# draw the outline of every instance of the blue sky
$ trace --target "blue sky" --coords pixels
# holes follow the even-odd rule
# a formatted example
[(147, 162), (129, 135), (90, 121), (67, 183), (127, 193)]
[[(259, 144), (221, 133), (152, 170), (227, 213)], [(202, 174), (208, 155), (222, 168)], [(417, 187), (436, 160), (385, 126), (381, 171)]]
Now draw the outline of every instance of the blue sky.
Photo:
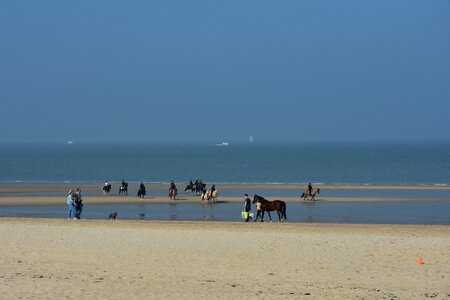
[(30, 142), (64, 142), (70, 139), (79, 142), (196, 142), (247, 141), (251, 134), (257, 141), (324, 141), (347, 140), (450, 140), (450, 1), (360, 1), (105, 1), (0, 1), (0, 125), (3, 143)]

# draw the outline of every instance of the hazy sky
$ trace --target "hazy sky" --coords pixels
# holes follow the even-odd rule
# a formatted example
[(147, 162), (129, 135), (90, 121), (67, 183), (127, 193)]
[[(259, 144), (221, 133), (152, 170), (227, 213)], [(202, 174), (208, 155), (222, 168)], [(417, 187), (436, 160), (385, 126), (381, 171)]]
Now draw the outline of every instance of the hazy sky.
[(383, 139), (450, 139), (450, 0), (385, 0), (231, 1), (59, 1), (4, 0), (0, 2), (0, 125), (3, 143), (28, 142), (111, 142), (115, 141), (170, 142), (196, 142), (247, 141), (251, 134), (257, 141), (350, 140)]

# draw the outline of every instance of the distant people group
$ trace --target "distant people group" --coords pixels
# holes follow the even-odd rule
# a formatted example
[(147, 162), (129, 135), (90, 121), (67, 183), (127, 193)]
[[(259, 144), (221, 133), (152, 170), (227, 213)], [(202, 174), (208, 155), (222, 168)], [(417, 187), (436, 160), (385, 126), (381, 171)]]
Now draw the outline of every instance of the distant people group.
[(69, 194), (67, 199), (68, 209), (68, 219), (71, 219), (73, 214), (73, 219), (80, 219), (83, 208), (83, 205), (81, 195), (81, 189), (77, 188), (76, 192), (75, 192), (71, 189), (68, 194)]

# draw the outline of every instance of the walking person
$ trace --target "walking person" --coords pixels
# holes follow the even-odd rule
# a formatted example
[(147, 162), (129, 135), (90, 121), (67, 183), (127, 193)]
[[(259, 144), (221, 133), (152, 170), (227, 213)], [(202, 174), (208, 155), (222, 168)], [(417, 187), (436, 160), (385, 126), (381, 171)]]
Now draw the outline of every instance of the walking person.
[(249, 213), (251, 209), (251, 201), (249, 197), (248, 198), (248, 194), (246, 194), (244, 195), (245, 201), (244, 199), (245, 204), (244, 206), (244, 210), (247, 214), (247, 217), (245, 222), (249, 222), (250, 217), (249, 214)]
[(68, 194), (67, 200), (68, 208), (68, 219), (71, 219), (72, 215), (75, 220), (75, 208), (73, 196), (74, 194), (73, 190), (71, 189)]
[(259, 202), (256, 202), (256, 205), (257, 213), (256, 217), (254, 221), (255, 222), (259, 219), (257, 218), (261, 218), (261, 222), (262, 220), (262, 213), (261, 204), (262, 206), (261, 202), (257, 201)]
[(79, 188), (77, 188), (77, 190), (75, 194), (74, 195), (75, 216), (76, 219), (80, 219), (83, 208), (82, 200), (81, 195), (81, 189)]

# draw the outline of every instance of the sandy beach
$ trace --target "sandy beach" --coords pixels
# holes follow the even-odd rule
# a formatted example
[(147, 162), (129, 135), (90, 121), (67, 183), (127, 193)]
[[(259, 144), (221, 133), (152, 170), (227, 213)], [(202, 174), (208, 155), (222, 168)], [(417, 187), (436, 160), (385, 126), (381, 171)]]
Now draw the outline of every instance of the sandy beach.
[[(119, 299), (131, 298), (170, 299), (176, 298), (197, 299), (211, 298), (290, 299), (449, 299), (450, 295), (450, 226), (430, 225), (358, 225), (336, 224), (208, 222), (152, 221), (127, 221), (0, 218), (0, 299), (18, 298)], [(39, 205), (66, 205), (66, 187), (44, 186), (39, 196), (13, 196), (9, 194), (17, 187), (0, 187), (0, 207)], [(140, 200), (131, 192), (129, 196), (84, 196), (85, 204), (201, 203), (198, 196), (183, 193), (176, 201), (164, 196), (150, 196)], [(343, 202), (450, 201), (449, 199), (403, 198), (354, 198), (318, 197), (319, 202)], [(221, 202), (243, 202), (242, 197), (218, 197)], [(302, 202), (299, 197), (270, 197), (292, 202)], [(33, 186), (20, 188), (21, 193), (33, 192)], [(44, 194), (61, 189), (61, 196)], [(423, 258), (424, 265), (417, 264), (419, 256)]]
[[(450, 226), (342, 225), (255, 223), (117, 221), (25, 219), (1, 218), (0, 223), (0, 299), (35, 298), (103, 299), (148, 298), (204, 298), (297, 299), (448, 299), (450, 295)], [(417, 264), (418, 257), (423, 257), (424, 265)]]

